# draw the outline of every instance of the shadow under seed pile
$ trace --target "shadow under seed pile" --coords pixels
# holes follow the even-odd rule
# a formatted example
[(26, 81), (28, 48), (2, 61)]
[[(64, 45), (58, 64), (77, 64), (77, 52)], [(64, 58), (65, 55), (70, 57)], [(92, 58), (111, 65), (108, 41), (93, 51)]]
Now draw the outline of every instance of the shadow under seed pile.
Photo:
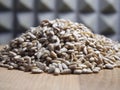
[(5, 67), (9, 69), (17, 69), (25, 71), (29, 71), (33, 73), (43, 73), (41, 72), (53, 73), (57, 75), (60, 74), (68, 74), (72, 73), (76, 74), (87, 73), (97, 73), (101, 70), (105, 68), (108, 69), (112, 69), (115, 67), (120, 67), (120, 45), (118, 42), (112, 41), (112, 40), (101, 35), (94, 34), (86, 27), (82, 24), (72, 22), (68, 20), (58, 19), (52, 21), (44, 20), (43, 20), (40, 25), (41, 26), (29, 28), (31, 29), (17, 38), (11, 41), (10, 41), (9, 45), (6, 45), (2, 51), (1, 49), (0, 56), (0, 66)]

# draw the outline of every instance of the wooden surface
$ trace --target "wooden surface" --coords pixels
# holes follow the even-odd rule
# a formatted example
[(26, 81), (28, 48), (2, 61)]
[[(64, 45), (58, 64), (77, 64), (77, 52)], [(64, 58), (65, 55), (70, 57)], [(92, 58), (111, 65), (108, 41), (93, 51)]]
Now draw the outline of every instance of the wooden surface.
[(120, 68), (117, 68), (113, 70), (102, 70), (100, 73), (96, 74), (91, 74), (73, 75), (63, 75), (55, 76), (51, 74), (44, 74), (46, 73), (40, 74), (32, 74), (28, 72), (26, 72), (15, 70), (9, 70), (5, 68), (0, 67), (0, 90), (120, 90)]

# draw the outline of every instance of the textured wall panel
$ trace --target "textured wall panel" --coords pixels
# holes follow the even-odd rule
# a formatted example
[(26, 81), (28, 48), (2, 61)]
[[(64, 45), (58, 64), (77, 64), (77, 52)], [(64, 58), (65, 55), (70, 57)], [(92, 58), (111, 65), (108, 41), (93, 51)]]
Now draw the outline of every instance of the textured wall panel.
[(8, 41), (24, 32), (25, 32), (25, 30), (31, 26), (35, 26), (39, 25), (40, 21), (44, 19), (48, 19), (51, 20), (56, 18), (60, 18), (69, 19), (73, 21), (76, 21), (84, 24), (88, 27), (93, 30), (93, 32), (101, 34), (111, 38), (115, 40), (119, 40), (120, 42), (120, 29), (119, 31), (120, 25), (120, 0), (0, 0), (0, 43), (7, 43)]

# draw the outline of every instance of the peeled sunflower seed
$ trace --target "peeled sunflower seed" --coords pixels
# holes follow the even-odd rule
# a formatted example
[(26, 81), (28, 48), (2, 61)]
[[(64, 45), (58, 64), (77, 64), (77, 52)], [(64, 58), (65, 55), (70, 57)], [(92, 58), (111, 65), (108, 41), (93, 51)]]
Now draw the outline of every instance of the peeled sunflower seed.
[(12, 66), (8, 66), (8, 69), (11, 70), (15, 67)]
[(35, 39), (36, 37), (36, 36), (29, 32), (27, 33), (31, 38)]
[(82, 70), (78, 69), (76, 69), (75, 71), (74, 69), (74, 74), (82, 74)]
[(44, 72), (38, 68), (33, 68), (32, 71), (33, 74), (38, 74)]
[(71, 65), (69, 65), (70, 70), (71, 69), (74, 69), (78, 66), (75, 64)]
[(44, 71), (46, 68), (45, 64), (44, 64), (40, 62), (36, 62), (36, 66), (42, 70)]
[(101, 69), (100, 67), (95, 67), (93, 70), (94, 73), (98, 73)]
[(53, 51), (51, 51), (50, 55), (51, 53), (51, 57), (56, 58), (57, 58), (57, 54)]
[(47, 72), (49, 73), (53, 73), (55, 71), (55, 67), (54, 66), (50, 66)]
[(58, 63), (58, 66), (61, 72), (63, 69), (63, 67), (61, 63)]
[(25, 67), (24, 66), (20, 66), (19, 68), (20, 70), (25, 71)]
[(109, 69), (113, 69), (114, 67), (114, 65), (107, 63), (109, 64), (105, 64), (105, 68)]
[(82, 73), (87, 74), (93, 73), (92, 72), (92, 70), (88, 68), (89, 69), (84, 68), (82, 71)]
[(60, 69), (59, 68), (55, 68), (54, 74), (56, 75), (60, 74)]
[(68, 66), (64, 63), (62, 63), (62, 67), (65, 69), (68, 69)]
[(60, 73), (63, 74), (71, 74), (72, 73), (71, 69), (65, 69)]
[(10, 51), (9, 54), (11, 56), (15, 56), (18, 55), (14, 52)]

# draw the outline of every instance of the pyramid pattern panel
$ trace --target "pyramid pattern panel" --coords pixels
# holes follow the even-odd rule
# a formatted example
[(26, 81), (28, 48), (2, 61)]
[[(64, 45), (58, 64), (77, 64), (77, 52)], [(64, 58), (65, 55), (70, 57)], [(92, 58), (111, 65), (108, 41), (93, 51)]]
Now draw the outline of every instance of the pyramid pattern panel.
[(29, 27), (34, 26), (38, 26), (41, 20), (47, 19), (52, 20), (58, 18), (69, 19), (72, 21), (82, 23), (86, 25), (88, 27), (93, 30), (94, 33), (96, 33), (104, 35), (113, 39), (116, 40), (120, 41), (120, 29), (119, 31), (120, 25), (120, 0), (0, 0), (0, 44), (4, 44), (9, 42), (9, 41), (22, 33), (24, 33)]

